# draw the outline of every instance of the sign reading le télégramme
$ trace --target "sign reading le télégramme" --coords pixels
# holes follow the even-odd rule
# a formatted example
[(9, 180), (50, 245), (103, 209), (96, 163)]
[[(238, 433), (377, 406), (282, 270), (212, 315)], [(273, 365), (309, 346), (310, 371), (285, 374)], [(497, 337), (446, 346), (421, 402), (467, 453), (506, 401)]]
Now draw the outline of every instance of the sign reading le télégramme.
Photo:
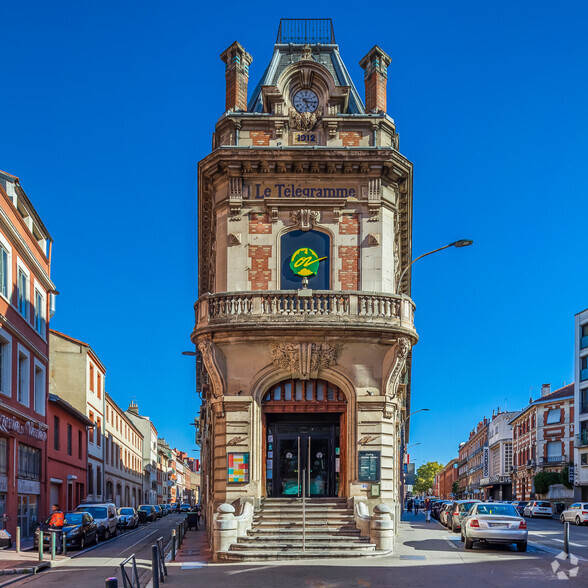
[(339, 186), (331, 184), (311, 183), (292, 183), (284, 182), (282, 183), (255, 183), (246, 185), (245, 189), (250, 199), (279, 198), (358, 198), (358, 188), (355, 186)]

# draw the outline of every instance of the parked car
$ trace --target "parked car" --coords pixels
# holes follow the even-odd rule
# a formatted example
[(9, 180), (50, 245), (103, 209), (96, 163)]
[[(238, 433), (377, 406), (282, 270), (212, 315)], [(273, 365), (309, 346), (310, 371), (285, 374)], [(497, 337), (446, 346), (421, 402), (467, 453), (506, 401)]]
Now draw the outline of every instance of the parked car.
[(442, 507), (440, 511), (439, 517), (439, 521), (445, 526), (448, 526), (449, 513), (451, 508), (452, 503), (450, 502), (449, 502), (442, 506)]
[(435, 503), (433, 503), (431, 512), (431, 516), (437, 520), (440, 520), (440, 515), (442, 510), (445, 505), (449, 503), (449, 501), (439, 500), (440, 501), (435, 501)]
[(530, 502), (528, 501), (513, 501), (512, 503), (519, 513), (520, 517), (521, 516), (523, 515), (524, 507)]
[(191, 509), (191, 507), (189, 503), (182, 503), (180, 507), (180, 512), (189, 512)]
[(458, 532), (461, 527), (461, 521), (474, 504), (481, 502), (478, 500), (458, 500), (452, 502), (448, 515), (448, 521), (447, 526), (454, 532)]
[(553, 514), (553, 510), (551, 504), (546, 501), (531, 501), (524, 507), (523, 516), (528, 516), (532, 518), (536, 516), (543, 516), (551, 518)]
[(171, 503), (170, 502), (170, 507), (172, 512), (177, 512), (179, 505), (179, 503), (175, 502)]
[[(88, 513), (74, 512), (64, 514), (64, 525), (62, 531), (66, 537), (66, 548), (77, 547), (83, 550), (87, 545), (96, 544), (98, 541), (98, 527), (92, 516)], [(51, 537), (52, 533), (48, 531), (49, 527), (49, 519), (36, 529), (34, 537), (34, 546), (37, 550), (40, 533), (40, 531), (44, 531), (43, 538), (43, 546), (49, 548), (51, 544)], [(57, 534), (56, 541), (63, 541), (61, 532)]]
[(118, 519), (116, 507), (113, 503), (90, 503), (80, 505), (76, 508), (76, 512), (87, 512), (92, 516), (98, 527), (98, 537), (102, 540), (107, 540), (117, 535)]
[(154, 522), (157, 518), (157, 512), (153, 505), (140, 505), (137, 510), (141, 519), (141, 513), (145, 513), (145, 522)]
[(500, 503), (478, 503), (473, 505), (462, 523), (461, 537), (466, 549), (473, 549), (474, 542), (516, 544), (519, 552), (527, 551), (527, 542), (528, 534), (526, 521), (519, 514), (516, 508), (512, 505)]
[(163, 512), (161, 506), (159, 505), (153, 505), (156, 512), (156, 518), (160, 518), (163, 516)]
[(560, 520), (562, 523), (569, 522), (573, 522), (577, 525), (588, 524), (588, 503), (582, 503), (578, 502), (573, 504), (567, 509), (562, 512), (560, 516)]
[(132, 529), (137, 527), (139, 523), (139, 518), (138, 514), (134, 508), (128, 507), (123, 507), (118, 509), (119, 525), (120, 529)]

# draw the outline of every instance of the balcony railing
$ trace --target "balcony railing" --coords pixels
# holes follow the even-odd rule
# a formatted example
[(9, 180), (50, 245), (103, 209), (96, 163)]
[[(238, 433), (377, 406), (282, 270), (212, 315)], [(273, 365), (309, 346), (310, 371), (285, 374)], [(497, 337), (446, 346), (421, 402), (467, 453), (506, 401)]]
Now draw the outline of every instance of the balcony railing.
[(565, 456), (550, 456), (546, 457), (542, 457), (541, 462), (543, 465), (560, 464), (565, 462), (566, 460)]
[(254, 323), (256, 327), (282, 328), (285, 323), (298, 326), (307, 325), (311, 327), (323, 326), (331, 328), (360, 329), (370, 328), (414, 331), (414, 304), (409, 297), (390, 294), (350, 291), (282, 290), (280, 291), (251, 291), (203, 295), (195, 304), (197, 331), (209, 327), (250, 328)]

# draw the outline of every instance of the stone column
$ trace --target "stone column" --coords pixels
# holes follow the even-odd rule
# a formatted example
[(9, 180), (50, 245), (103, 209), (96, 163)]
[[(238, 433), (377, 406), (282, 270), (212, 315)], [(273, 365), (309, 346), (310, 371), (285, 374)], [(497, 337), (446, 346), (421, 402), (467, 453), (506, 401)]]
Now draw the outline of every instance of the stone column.
[(374, 513), (370, 527), (370, 541), (376, 545), (376, 549), (382, 551), (390, 551), (393, 549), (394, 537), (394, 526), (391, 514), (391, 508), (387, 505), (382, 503), (374, 507)]
[(217, 509), (218, 515), (214, 523), (214, 560), (218, 561), (217, 557), (219, 552), (228, 551), (231, 545), (237, 542), (237, 521), (234, 515), (235, 510), (233, 506), (225, 503), (220, 505)]

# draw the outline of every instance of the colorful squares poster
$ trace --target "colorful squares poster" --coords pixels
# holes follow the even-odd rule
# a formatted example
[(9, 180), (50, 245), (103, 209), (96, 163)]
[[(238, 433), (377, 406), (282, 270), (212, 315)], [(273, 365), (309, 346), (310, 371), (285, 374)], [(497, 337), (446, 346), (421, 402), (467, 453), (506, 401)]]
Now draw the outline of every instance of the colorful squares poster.
[(228, 453), (228, 483), (249, 483), (249, 453)]

